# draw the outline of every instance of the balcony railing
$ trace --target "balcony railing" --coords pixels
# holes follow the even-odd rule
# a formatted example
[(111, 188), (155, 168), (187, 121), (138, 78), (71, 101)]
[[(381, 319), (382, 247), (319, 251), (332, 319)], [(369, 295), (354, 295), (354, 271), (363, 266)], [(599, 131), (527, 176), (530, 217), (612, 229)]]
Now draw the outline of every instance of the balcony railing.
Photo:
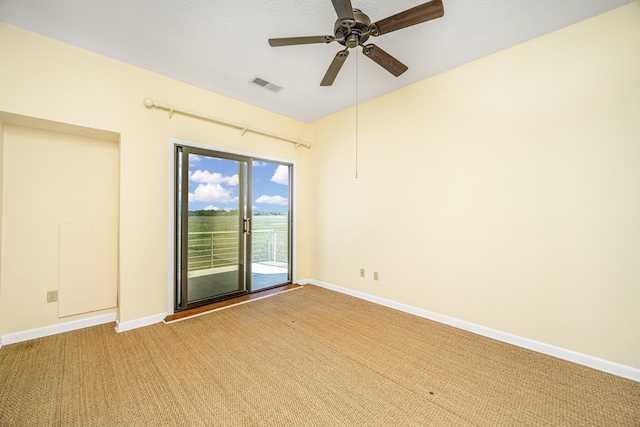
[[(188, 238), (188, 270), (191, 271), (229, 266), (238, 264), (238, 233), (234, 231), (223, 231), (221, 232), (190, 232)], [(256, 263), (263, 262), (288, 262), (288, 234), (286, 230), (254, 230), (252, 234), (252, 262)]]

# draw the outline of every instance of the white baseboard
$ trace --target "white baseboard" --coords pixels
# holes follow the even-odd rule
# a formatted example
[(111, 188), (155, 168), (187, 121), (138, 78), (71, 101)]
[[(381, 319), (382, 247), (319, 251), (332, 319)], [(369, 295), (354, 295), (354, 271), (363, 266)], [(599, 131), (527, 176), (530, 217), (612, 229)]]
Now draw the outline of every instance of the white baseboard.
[(116, 321), (116, 328), (115, 328), (118, 333), (128, 331), (134, 329), (151, 325), (157, 323), (163, 322), (167, 315), (166, 312), (146, 317), (123, 322)]
[(640, 382), (640, 369), (620, 364), (541, 342), (454, 318), (408, 305), (328, 283), (312, 279), (307, 279), (307, 283), (349, 295), (381, 305), (431, 320), (471, 332), (483, 336), (555, 357), (635, 381)]
[(34, 339), (93, 326), (114, 322), (116, 319), (116, 312), (101, 315), (72, 321), (58, 324), (4, 335), (0, 337), (0, 346)]

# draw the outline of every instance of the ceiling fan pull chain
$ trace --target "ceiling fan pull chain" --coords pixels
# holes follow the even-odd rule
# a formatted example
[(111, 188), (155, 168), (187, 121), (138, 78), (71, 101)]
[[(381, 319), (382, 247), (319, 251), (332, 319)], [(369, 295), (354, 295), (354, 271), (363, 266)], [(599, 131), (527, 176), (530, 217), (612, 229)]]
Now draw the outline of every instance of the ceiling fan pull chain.
[(359, 55), (356, 55), (356, 70), (355, 99), (356, 103), (355, 108), (355, 164), (355, 178), (358, 179), (358, 97), (359, 75)]

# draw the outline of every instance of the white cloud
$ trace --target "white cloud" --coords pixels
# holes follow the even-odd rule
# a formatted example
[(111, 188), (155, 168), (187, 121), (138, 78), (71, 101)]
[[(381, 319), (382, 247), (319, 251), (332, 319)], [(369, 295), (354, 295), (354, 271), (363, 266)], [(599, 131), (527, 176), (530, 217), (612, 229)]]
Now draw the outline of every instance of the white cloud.
[(267, 165), (267, 163), (266, 162), (262, 162), (254, 160), (253, 161), (252, 163), (253, 167), (263, 167)]
[(189, 202), (205, 202), (228, 203), (237, 201), (237, 197), (231, 197), (231, 193), (218, 184), (207, 183), (207, 184), (199, 184), (193, 193), (189, 193)]
[(197, 170), (189, 174), (189, 179), (193, 182), (212, 184), (226, 184), (232, 186), (237, 186), (238, 184), (239, 178), (237, 174), (230, 176), (224, 176), (218, 172), (212, 173), (206, 170)]
[(219, 208), (212, 205), (205, 207), (204, 210), (212, 210), (217, 211), (215, 210), (220, 210)]
[(273, 177), (272, 175), (271, 181), (279, 184), (288, 185), (289, 183), (289, 167), (288, 167), (284, 165), (279, 165), (275, 171)]
[(225, 182), (230, 186), (237, 186), (239, 182), (239, 177), (236, 173), (234, 176), (228, 177), (225, 178), (226, 181)]
[(260, 203), (276, 205), (280, 205), (284, 206), (288, 205), (288, 199), (277, 195), (273, 196), (261, 195), (260, 197), (256, 199), (255, 203)]
[(189, 157), (189, 162), (190, 166), (192, 166), (199, 162), (202, 158), (201, 156), (193, 154), (190, 154)]
[(189, 179), (194, 182), (203, 183), (218, 184), (222, 182), (223, 178), (222, 174), (218, 173), (211, 173), (208, 171), (197, 170), (193, 172), (190, 172)]

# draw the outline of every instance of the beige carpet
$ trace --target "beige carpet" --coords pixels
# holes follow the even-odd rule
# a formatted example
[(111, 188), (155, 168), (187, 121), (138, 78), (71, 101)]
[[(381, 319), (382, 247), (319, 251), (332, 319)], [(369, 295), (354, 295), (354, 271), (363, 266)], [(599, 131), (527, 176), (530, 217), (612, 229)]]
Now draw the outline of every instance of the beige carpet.
[(111, 324), (7, 346), (0, 350), (0, 426), (449, 426), (640, 426), (640, 384), (499, 342), (313, 286), (306, 287), (169, 325), (159, 324), (116, 335)]

